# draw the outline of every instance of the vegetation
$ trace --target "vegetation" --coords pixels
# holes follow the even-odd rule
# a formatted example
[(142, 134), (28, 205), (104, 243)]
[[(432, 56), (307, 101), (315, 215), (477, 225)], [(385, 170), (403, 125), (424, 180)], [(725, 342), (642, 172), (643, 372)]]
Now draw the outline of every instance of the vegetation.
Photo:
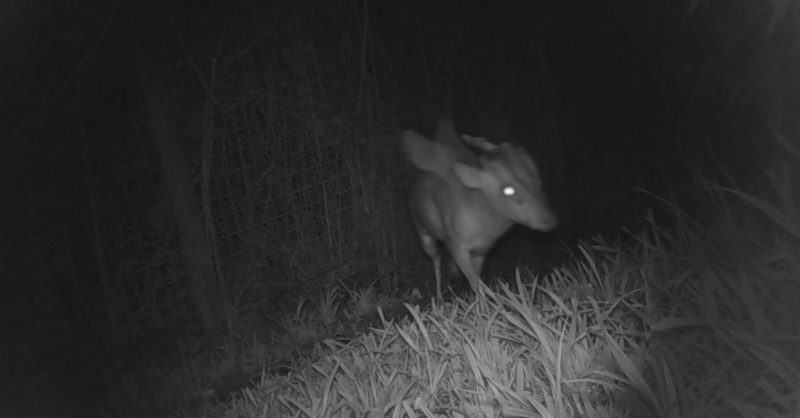
[[(357, 321), (366, 299), (374, 300), (379, 313), (384, 305), (370, 295), (330, 291), (297, 308), (273, 346), (261, 344), (220, 349), (216, 371), (254, 356), (317, 339), (295, 361), (279, 370), (265, 370), (253, 385), (235, 393), (232, 402), (219, 404), (197, 395), (193, 403), (202, 416), (250, 417), (255, 416), (485, 416), (556, 417), (586, 416), (721, 417), (783, 417), (797, 413), (800, 378), (796, 295), (800, 292), (800, 265), (795, 257), (799, 244), (796, 206), (800, 195), (790, 190), (790, 177), (774, 178), (771, 193), (777, 200), (763, 200), (743, 192), (708, 184), (705, 197), (718, 207), (714, 223), (703, 227), (675, 208), (676, 226), (668, 230), (652, 224), (622, 245), (595, 240), (591, 245), (581, 245), (570, 263), (541, 278), (519, 270), (514, 282), (469, 298), (423, 308), (407, 303), (408, 316), (383, 319), (375, 328), (349, 338), (325, 338), (320, 325), (336, 311)], [(196, 359), (181, 366), (186, 377), (195, 369), (210, 370)]]

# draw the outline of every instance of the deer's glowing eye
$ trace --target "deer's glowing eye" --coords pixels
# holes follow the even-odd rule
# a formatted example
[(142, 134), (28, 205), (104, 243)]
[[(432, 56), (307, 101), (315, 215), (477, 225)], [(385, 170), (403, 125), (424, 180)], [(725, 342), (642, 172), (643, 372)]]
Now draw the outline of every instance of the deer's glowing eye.
[(502, 193), (504, 196), (511, 197), (515, 195), (516, 193), (516, 191), (514, 187), (512, 186), (504, 186), (502, 189)]

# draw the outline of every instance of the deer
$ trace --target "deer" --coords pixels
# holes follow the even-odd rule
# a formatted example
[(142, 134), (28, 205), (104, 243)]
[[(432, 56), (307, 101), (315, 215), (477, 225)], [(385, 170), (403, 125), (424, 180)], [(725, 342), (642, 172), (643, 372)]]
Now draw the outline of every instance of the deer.
[(497, 146), (486, 138), (458, 134), (451, 120), (441, 117), (432, 140), (412, 130), (405, 130), (400, 135), (403, 155), (417, 169), (408, 198), (412, 220), (424, 251), (432, 261), (435, 275), (437, 300), (442, 300), (441, 282), (442, 278), (440, 245), (446, 248), (455, 264), (465, 277), (474, 292), (479, 292), (481, 281), (480, 277), (487, 253), (498, 239), (516, 223), (532, 229), (547, 232), (558, 227), (558, 220), (542, 187), (541, 175), (534, 161), (522, 147), (504, 142)]

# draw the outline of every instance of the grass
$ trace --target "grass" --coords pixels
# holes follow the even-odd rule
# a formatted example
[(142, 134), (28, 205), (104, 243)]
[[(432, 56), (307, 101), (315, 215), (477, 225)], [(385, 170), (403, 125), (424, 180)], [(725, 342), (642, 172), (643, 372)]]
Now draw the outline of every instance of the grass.
[[(180, 416), (260, 417), (265, 416), (312, 417), (474, 417), (788, 417), (800, 414), (800, 305), (795, 301), (800, 292), (800, 240), (796, 234), (800, 196), (792, 186), (792, 166), (773, 176), (758, 196), (707, 182), (703, 197), (718, 210), (703, 224), (673, 207), (675, 223), (666, 229), (650, 220), (649, 227), (616, 244), (598, 240), (578, 246), (568, 263), (541, 277), (518, 269), (512, 281), (492, 289), (483, 286), (479, 294), (424, 306), (416, 293), (393, 299), (373, 289), (349, 289), (344, 284), (301, 299), (294, 310), (284, 312), (266, 338), (227, 342), (212, 355), (198, 345), (183, 347), (184, 358), (162, 382), (171, 381), (173, 387), (194, 387), (151, 408)], [(248, 378), (222, 393), (202, 390), (237, 368)]]

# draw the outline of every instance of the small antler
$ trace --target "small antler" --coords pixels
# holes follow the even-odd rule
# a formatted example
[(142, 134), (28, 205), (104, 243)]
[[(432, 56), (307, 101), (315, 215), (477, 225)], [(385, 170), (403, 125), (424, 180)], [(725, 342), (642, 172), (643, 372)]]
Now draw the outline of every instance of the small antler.
[(491, 142), (485, 137), (476, 137), (464, 134), (462, 138), (466, 143), (475, 148), (481, 151), (486, 152), (495, 152), (498, 150), (499, 146)]

